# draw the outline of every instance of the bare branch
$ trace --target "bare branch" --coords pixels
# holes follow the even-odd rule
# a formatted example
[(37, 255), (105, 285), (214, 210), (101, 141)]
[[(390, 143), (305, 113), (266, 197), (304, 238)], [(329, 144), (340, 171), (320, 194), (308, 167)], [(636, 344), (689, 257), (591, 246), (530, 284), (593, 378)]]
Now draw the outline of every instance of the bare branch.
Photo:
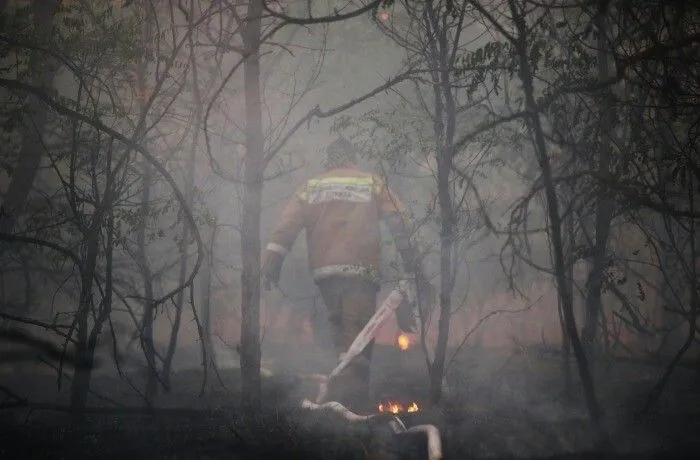
[(340, 13), (336, 11), (334, 15), (324, 16), (313, 18), (310, 13), (308, 18), (302, 18), (290, 16), (276, 11), (269, 7), (267, 0), (263, 0), (263, 9), (271, 16), (282, 20), (286, 23), (300, 25), (323, 24), (342, 21), (359, 16), (380, 6), (382, 0), (374, 0), (368, 4), (349, 13)]
[(165, 168), (144, 146), (102, 123), (99, 119), (91, 118), (68, 107), (57, 101), (40, 88), (14, 80), (0, 78), (0, 86), (33, 94), (59, 114), (81, 121), (106, 134), (117, 140), (129, 148), (138, 152), (161, 174), (172, 189), (185, 214), (194, 234), (198, 249), (196, 262), (184, 286), (179, 286), (155, 301), (156, 305), (163, 303), (177, 294), (192, 283), (201, 265), (204, 246), (194, 217), (183, 194), (180, 190), (171, 174)]

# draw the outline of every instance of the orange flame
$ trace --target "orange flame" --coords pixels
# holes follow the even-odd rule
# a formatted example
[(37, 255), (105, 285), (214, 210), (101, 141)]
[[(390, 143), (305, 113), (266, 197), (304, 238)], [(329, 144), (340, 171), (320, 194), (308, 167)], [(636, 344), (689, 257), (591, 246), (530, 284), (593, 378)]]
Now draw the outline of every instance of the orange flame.
[(404, 407), (401, 403), (390, 401), (385, 404), (381, 402), (378, 406), (378, 412), (389, 412), (393, 414), (398, 414), (404, 411), (410, 413), (418, 412), (420, 409), (416, 402), (411, 402), (408, 406)]
[(405, 351), (409, 349), (412, 343), (410, 337), (406, 334), (401, 333), (397, 338), (397, 345), (400, 350)]

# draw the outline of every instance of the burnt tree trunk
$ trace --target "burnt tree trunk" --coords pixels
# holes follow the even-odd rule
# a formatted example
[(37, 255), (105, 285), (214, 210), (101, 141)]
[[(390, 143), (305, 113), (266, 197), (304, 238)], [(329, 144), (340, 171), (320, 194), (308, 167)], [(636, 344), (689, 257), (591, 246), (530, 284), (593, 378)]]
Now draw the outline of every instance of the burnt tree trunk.
[(249, 415), (258, 414), (261, 408), (261, 388), (260, 365), (261, 358), (260, 339), (260, 259), (261, 246), (260, 233), (262, 203), (262, 193), (264, 165), (264, 141), (262, 127), (262, 114), (260, 80), (260, 54), (262, 1), (251, 1), (248, 6), (247, 15), (242, 34), (245, 49), (244, 80), (246, 121), (245, 134), (245, 155), (243, 161), (243, 201), (241, 219), (241, 249), (242, 261), (241, 284), (241, 313), (242, 311), (240, 362), (242, 378), (242, 404), (245, 412)]

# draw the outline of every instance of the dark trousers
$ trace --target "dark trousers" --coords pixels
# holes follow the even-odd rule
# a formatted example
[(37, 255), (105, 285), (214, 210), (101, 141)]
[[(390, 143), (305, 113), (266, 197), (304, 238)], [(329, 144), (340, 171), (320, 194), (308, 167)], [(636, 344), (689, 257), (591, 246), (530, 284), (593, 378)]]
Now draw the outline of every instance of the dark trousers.
[[(371, 318), (375, 311), (378, 291), (378, 286), (374, 283), (359, 277), (340, 276), (326, 278), (316, 281), (325, 304), (328, 310), (330, 327), (337, 357), (346, 352), (354, 340)], [(370, 406), (369, 395), (370, 365), (374, 340), (365, 347), (362, 353), (351, 362), (331, 384), (328, 390), (328, 400), (335, 400), (345, 405), (352, 410), (362, 410)]]

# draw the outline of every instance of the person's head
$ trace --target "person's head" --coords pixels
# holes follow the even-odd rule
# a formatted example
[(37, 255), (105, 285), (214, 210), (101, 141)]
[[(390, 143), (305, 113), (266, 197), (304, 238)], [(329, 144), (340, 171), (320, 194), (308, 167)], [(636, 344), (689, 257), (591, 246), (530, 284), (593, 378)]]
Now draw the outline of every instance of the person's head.
[(328, 170), (337, 168), (352, 167), (356, 165), (358, 157), (357, 149), (353, 145), (352, 143), (341, 137), (331, 143), (326, 149), (326, 155), (323, 166)]

